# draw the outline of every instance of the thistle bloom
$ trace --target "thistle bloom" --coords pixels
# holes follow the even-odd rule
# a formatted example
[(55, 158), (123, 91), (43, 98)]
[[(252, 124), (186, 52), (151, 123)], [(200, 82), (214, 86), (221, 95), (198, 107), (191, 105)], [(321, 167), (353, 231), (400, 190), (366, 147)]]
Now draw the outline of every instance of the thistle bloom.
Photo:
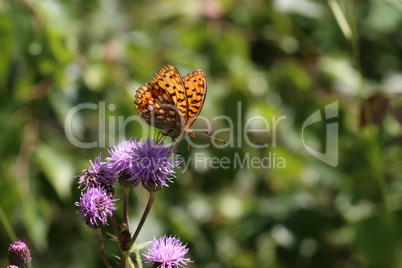
[(87, 188), (94, 188), (98, 186), (104, 187), (111, 191), (112, 186), (116, 181), (115, 174), (108, 167), (107, 162), (101, 162), (101, 155), (95, 158), (95, 162), (89, 161), (92, 166), (88, 169), (83, 170), (81, 175), (75, 176), (79, 178), (78, 183), (80, 185), (79, 188), (84, 185), (84, 190)]
[(11, 244), (8, 250), (9, 258), (9, 263), (11, 267), (15, 265), (16, 266), (26, 268), (31, 266), (31, 261), (32, 261), (29, 249), (25, 242), (20, 240), (18, 240)]
[(152, 243), (148, 245), (146, 253), (143, 253), (143, 255), (146, 259), (144, 261), (149, 264), (153, 263), (153, 267), (162, 268), (172, 268), (183, 267), (189, 262), (193, 262), (188, 258), (183, 258), (188, 251), (187, 244), (183, 245), (179, 238), (170, 236), (166, 238), (166, 235), (156, 240), (154, 236)]
[(75, 203), (75, 205), (80, 207), (80, 210), (76, 212), (82, 215), (82, 219), (90, 228), (95, 229), (99, 228), (107, 224), (108, 217), (112, 215), (114, 210), (116, 210), (115, 201), (117, 201), (116, 199), (112, 199), (110, 194), (105, 190), (99, 186), (98, 187), (89, 189), (81, 194), (80, 201)]
[(133, 156), (132, 154), (133, 148), (137, 147), (138, 141), (130, 139), (128, 141), (124, 140), (120, 143), (116, 145), (113, 149), (108, 150), (109, 155), (106, 159), (110, 168), (115, 171), (118, 177), (125, 176), (131, 177), (132, 172), (131, 167), (132, 160)]
[(153, 186), (154, 188), (168, 186), (166, 181), (172, 182), (172, 177), (176, 177), (174, 175), (175, 171), (171, 170), (182, 162), (171, 159), (169, 153), (171, 148), (163, 146), (163, 141), (156, 142), (154, 141), (151, 142), (149, 139), (145, 142), (141, 142), (132, 150), (136, 156), (133, 163), (133, 180), (141, 181), (144, 187)]
[(134, 186), (141, 182), (145, 188), (150, 187), (159, 188), (167, 186), (167, 181), (171, 182), (175, 172), (171, 169), (180, 164), (180, 162), (171, 158), (170, 147), (165, 147), (162, 141), (155, 142), (155, 140), (139, 141), (129, 139), (115, 146), (113, 150), (109, 150), (110, 157), (106, 158), (111, 168), (116, 171), (117, 174), (125, 174), (127, 177), (127, 181), (132, 182)]

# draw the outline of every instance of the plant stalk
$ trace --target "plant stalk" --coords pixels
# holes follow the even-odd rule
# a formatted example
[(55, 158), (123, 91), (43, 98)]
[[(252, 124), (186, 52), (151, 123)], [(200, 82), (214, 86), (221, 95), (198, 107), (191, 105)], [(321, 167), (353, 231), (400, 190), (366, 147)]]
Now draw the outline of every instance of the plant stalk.
[(150, 194), (148, 202), (144, 212), (139, 223), (135, 232), (133, 236), (130, 241), (129, 248), (131, 249), (137, 238), (150, 211), (156, 196), (156, 191), (150, 191)]
[(106, 267), (111, 268), (112, 268), (112, 267), (108, 261), (105, 254), (104, 249), (104, 245), (103, 240), (102, 233), (100, 228), (99, 228), (97, 229), (96, 229), (99, 242), (99, 245), (102, 258), (104, 263)]

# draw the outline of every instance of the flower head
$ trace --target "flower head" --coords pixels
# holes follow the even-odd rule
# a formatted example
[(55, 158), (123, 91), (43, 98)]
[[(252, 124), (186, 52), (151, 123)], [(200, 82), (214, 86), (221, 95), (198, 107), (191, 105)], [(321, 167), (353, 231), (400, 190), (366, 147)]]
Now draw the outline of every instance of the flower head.
[(99, 186), (97, 187), (88, 189), (86, 192), (81, 194), (80, 201), (75, 203), (81, 209), (77, 213), (82, 215), (82, 219), (87, 225), (93, 229), (99, 228), (107, 224), (107, 220), (109, 216), (111, 216), (116, 208), (115, 203), (116, 199), (112, 199), (110, 194), (105, 190)]
[(110, 157), (106, 158), (110, 166), (118, 175), (125, 175), (127, 181), (132, 182), (133, 185), (137, 185), (140, 181), (146, 188), (150, 186), (155, 188), (160, 187), (167, 186), (167, 181), (171, 181), (175, 172), (171, 169), (181, 163), (179, 161), (171, 159), (170, 149), (172, 148), (163, 146), (163, 141), (156, 141), (148, 139), (147, 141), (138, 141), (129, 139), (130, 140), (122, 142), (109, 151)]
[(150, 186), (155, 188), (159, 188), (167, 186), (167, 181), (172, 182), (172, 177), (176, 177), (174, 175), (175, 171), (172, 169), (182, 162), (171, 158), (170, 152), (171, 148), (163, 146), (163, 141), (156, 142), (148, 140), (140, 143), (138, 145), (133, 151), (136, 156), (133, 163), (133, 180), (137, 180), (142, 182), (143, 186), (146, 188)]
[(8, 250), (9, 258), (9, 263), (12, 267), (13, 265), (24, 268), (32, 266), (31, 265), (31, 261), (32, 261), (29, 249), (27, 245), (24, 241), (18, 240), (11, 244)]
[(120, 144), (115, 145), (113, 149), (108, 150), (110, 156), (105, 159), (108, 163), (109, 167), (115, 171), (118, 177), (123, 175), (127, 175), (131, 177), (132, 172), (131, 168), (132, 158), (132, 150), (136, 147), (138, 143), (136, 140), (128, 139), (130, 140), (123, 140)]
[(142, 255), (146, 258), (144, 261), (149, 264), (154, 263), (153, 267), (164, 268), (173, 268), (182, 267), (189, 262), (193, 262), (188, 258), (183, 258), (188, 251), (187, 244), (183, 245), (179, 238), (173, 237), (172, 236), (166, 237), (166, 235), (156, 240), (155, 236), (152, 243), (147, 246), (147, 252)]
[(82, 175), (75, 176), (79, 178), (78, 182), (79, 188), (84, 185), (84, 189), (89, 188), (93, 188), (99, 186), (105, 187), (109, 190), (112, 189), (112, 185), (116, 182), (116, 178), (114, 172), (109, 169), (106, 162), (101, 162), (101, 155), (97, 156), (94, 163), (90, 160), (91, 167), (82, 171)]

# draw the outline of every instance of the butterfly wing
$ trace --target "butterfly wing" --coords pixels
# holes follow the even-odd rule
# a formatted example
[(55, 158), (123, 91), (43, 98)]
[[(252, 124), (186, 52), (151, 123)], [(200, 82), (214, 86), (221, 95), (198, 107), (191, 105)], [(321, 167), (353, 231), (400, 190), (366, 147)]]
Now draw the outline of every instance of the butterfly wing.
[(173, 139), (181, 134), (184, 126), (187, 106), (183, 82), (177, 69), (172, 65), (164, 65), (149, 82), (143, 85), (137, 90), (135, 103), (136, 109), (139, 112), (141, 119), (150, 125), (158, 128), (164, 131), (166, 135), (170, 135)]
[[(142, 120), (148, 124), (152, 126), (156, 127), (162, 130), (167, 134), (173, 129), (177, 129), (181, 127), (181, 118), (174, 104), (173, 100), (169, 99), (166, 95), (158, 95), (157, 91), (158, 92), (163, 93), (164, 91), (157, 87), (152, 86), (148, 83), (143, 85), (137, 90), (136, 95), (135, 105), (136, 109), (139, 113)], [(164, 96), (161, 101), (158, 96)]]
[(200, 113), (204, 103), (206, 97), (207, 89), (207, 85), (206, 76), (203, 70), (198, 69), (186, 75), (182, 78), (187, 96), (187, 115), (185, 128), (190, 128)]
[(169, 65), (162, 66), (158, 73), (153, 77), (149, 83), (156, 84), (160, 87), (166, 91), (166, 92), (171, 98), (178, 109), (179, 114), (183, 117), (183, 121), (185, 122), (187, 106), (186, 98), (186, 94), (184, 86), (183, 81), (177, 69), (173, 65), (167, 64)]

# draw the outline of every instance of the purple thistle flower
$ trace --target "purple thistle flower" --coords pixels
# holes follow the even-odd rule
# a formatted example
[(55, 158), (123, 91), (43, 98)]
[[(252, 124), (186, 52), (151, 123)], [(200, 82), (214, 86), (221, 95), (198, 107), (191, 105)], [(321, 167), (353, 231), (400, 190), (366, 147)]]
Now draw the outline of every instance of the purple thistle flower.
[(171, 159), (170, 147), (164, 147), (163, 141), (156, 142), (153, 140), (141, 141), (130, 140), (122, 142), (109, 151), (110, 156), (105, 159), (109, 162), (109, 167), (116, 171), (119, 176), (125, 176), (126, 180), (136, 186), (140, 181), (145, 188), (151, 186), (155, 188), (159, 187), (168, 186), (166, 181), (172, 182), (172, 177), (175, 177), (172, 168), (180, 164), (182, 162)]
[(27, 245), (24, 241), (18, 240), (11, 244), (8, 250), (9, 258), (9, 263), (12, 267), (14, 265), (20, 267), (26, 268), (31, 266), (31, 261), (32, 261), (29, 249)]
[(177, 166), (181, 163), (181, 161), (170, 159), (170, 147), (164, 147), (163, 141), (156, 142), (148, 139), (147, 141), (138, 143), (138, 144), (133, 150), (135, 156), (133, 164), (132, 166), (133, 174), (132, 180), (141, 181), (144, 187), (152, 186), (155, 188), (160, 188), (169, 185), (167, 185), (166, 181), (172, 182), (175, 171), (171, 169)]
[(76, 202), (75, 205), (80, 207), (80, 210), (76, 212), (82, 215), (82, 219), (90, 228), (95, 229), (99, 228), (107, 224), (108, 217), (112, 215), (114, 210), (116, 210), (115, 201), (117, 201), (116, 199), (112, 199), (110, 194), (105, 190), (99, 186), (97, 187), (88, 189), (85, 193), (83, 192), (81, 193), (80, 202)]
[(143, 253), (143, 255), (146, 259), (144, 261), (149, 264), (154, 263), (153, 267), (164, 268), (172, 268), (183, 267), (189, 262), (193, 262), (188, 258), (183, 258), (188, 251), (187, 244), (183, 245), (179, 238), (173, 237), (171, 236), (167, 237), (165, 235), (157, 240), (156, 240), (154, 236), (152, 243), (148, 245), (146, 253)]
[(108, 192), (112, 192), (112, 187), (116, 180), (115, 174), (109, 168), (107, 162), (101, 162), (101, 155), (97, 156), (94, 163), (90, 160), (91, 167), (87, 169), (83, 170), (81, 175), (75, 176), (80, 179), (78, 180), (79, 188), (84, 185), (84, 190), (88, 188), (94, 188), (100, 186), (107, 188)]
[(138, 143), (135, 138), (133, 141), (131, 138), (128, 140), (123, 140), (120, 144), (115, 145), (113, 149), (108, 150), (109, 155), (106, 159), (110, 168), (115, 171), (118, 177), (125, 176), (127, 175), (131, 177), (131, 173), (132, 154), (132, 150), (136, 147)]

